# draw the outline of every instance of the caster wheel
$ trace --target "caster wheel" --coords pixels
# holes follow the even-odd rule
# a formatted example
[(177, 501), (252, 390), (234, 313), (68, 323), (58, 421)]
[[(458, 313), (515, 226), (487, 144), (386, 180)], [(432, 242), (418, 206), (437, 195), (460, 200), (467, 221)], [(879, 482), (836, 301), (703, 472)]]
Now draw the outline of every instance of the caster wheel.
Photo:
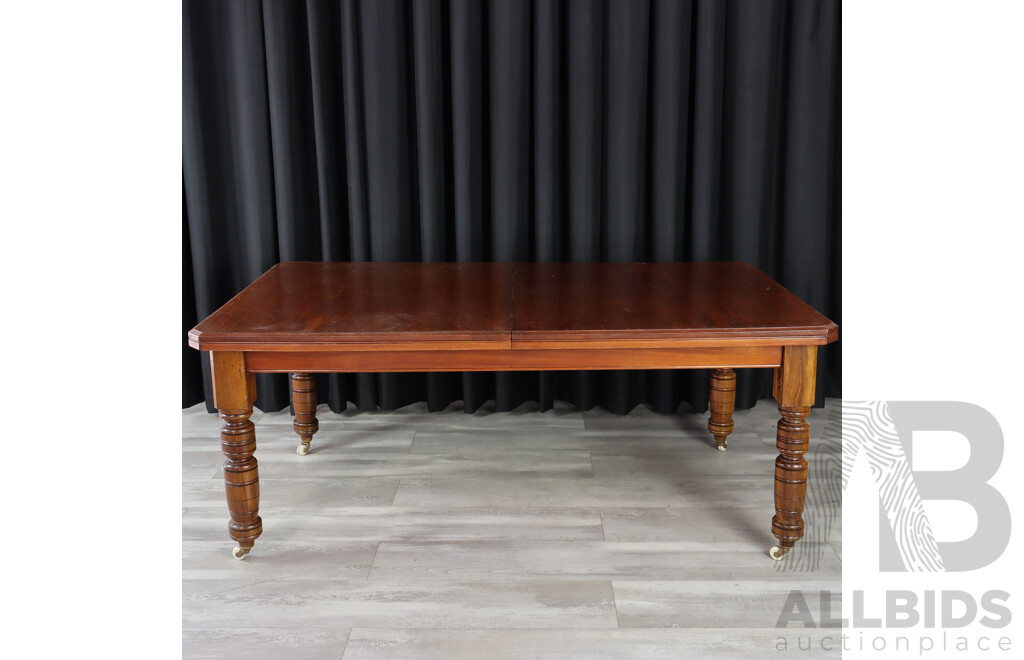
[(777, 546), (773, 546), (769, 551), (769, 556), (774, 560), (778, 561), (789, 552), (790, 548), (784, 548)]
[(310, 449), (310, 445), (305, 443), (298, 445), (296, 451), (298, 455), (303, 456), (307, 455)]
[(718, 450), (723, 452), (727, 450), (727, 445), (725, 444), (720, 444), (722, 445), (718, 445), (717, 448)]
[(238, 560), (243, 560), (247, 555), (250, 552), (251, 548), (236, 547), (233, 551), (233, 556)]

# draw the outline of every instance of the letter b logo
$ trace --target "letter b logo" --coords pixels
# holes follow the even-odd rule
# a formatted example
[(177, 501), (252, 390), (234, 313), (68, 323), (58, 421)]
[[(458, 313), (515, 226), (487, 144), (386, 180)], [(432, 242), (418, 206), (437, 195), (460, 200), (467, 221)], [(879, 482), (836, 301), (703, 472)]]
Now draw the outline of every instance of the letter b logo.
[[(941, 472), (912, 471), (911, 475), (922, 500), (939, 499), (965, 501), (973, 507), (978, 516), (978, 528), (970, 538), (952, 542), (935, 541), (945, 571), (969, 571), (989, 565), (1001, 556), (1010, 541), (1010, 508), (997, 490), (988, 484), (1002, 460), (1002, 431), (990, 412), (979, 406), (959, 401), (889, 401), (889, 411), (905, 455), (908, 473), (913, 461), (911, 435), (916, 431), (950, 431), (963, 436), (970, 446), (970, 455), (966, 465), (956, 470)], [(898, 529), (883, 522), (880, 565), (882, 571), (906, 571), (907, 567), (894, 546), (893, 538), (885, 535), (921, 533), (921, 527)]]
[[(981, 568), (993, 562), (1003, 553), (1009, 542), (1011, 521), (1008, 505), (1000, 493), (987, 483), (1001, 464), (1004, 448), (1001, 428), (993, 416), (982, 407), (962, 402), (905, 401), (901, 402), (843, 402), (844, 472), (847, 477), (858, 452), (866, 454), (880, 492), (880, 571), (966, 571)], [(954, 471), (912, 471), (912, 436), (915, 431), (945, 431), (958, 433), (968, 442), (970, 451), (967, 463)], [(978, 525), (971, 538), (955, 542), (936, 542), (922, 503), (928, 500), (952, 500), (965, 502), (976, 510)]]

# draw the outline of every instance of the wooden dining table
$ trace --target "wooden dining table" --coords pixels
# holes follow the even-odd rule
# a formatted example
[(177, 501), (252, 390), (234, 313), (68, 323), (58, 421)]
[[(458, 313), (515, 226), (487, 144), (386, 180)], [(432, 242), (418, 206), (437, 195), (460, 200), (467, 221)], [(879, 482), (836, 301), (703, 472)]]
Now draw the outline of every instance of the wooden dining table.
[(290, 262), (275, 265), (188, 333), (189, 345), (210, 354), (214, 403), (222, 420), (221, 435), (230, 537), (237, 543), (233, 556), (244, 559), (262, 532), (255, 430), (251, 417), (256, 396), (255, 373), (290, 373), (299, 454), (306, 455), (318, 427), (316, 373), (653, 369), (711, 369), (709, 430), (722, 451), (733, 428), (736, 368), (774, 368), (773, 393), (779, 409), (772, 532), (778, 541), (768, 555), (780, 560), (803, 535), (809, 429), (806, 417), (814, 403), (818, 347), (837, 340), (838, 326), (750, 264), (739, 262), (644, 263), (394, 263)]

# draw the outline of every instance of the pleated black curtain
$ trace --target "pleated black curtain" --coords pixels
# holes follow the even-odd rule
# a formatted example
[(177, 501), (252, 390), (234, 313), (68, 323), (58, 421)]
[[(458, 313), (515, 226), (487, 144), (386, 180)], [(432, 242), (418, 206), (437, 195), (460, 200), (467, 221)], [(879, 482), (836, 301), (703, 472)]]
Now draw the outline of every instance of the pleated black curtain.
[[(501, 0), (185, 1), (183, 11), (184, 330), (189, 329), (278, 261), (653, 261), (748, 260), (838, 323), (840, 316), (839, 60), (840, 10), (839, 2), (764, 0)], [(322, 375), (319, 395), (337, 412), (353, 401), (360, 409), (390, 409), (421, 400), (436, 410), (460, 399), (471, 412), (489, 399), (504, 411), (531, 399), (547, 409), (555, 399), (624, 413), (643, 401), (667, 413), (686, 401), (695, 412), (707, 410), (708, 374), (703, 371)], [(211, 400), (207, 356), (184, 349), (183, 406)], [(746, 407), (770, 394), (770, 369), (739, 372), (736, 405)], [(286, 376), (258, 376), (258, 408), (277, 411), (290, 403)], [(840, 345), (825, 348), (819, 366), (819, 396), (840, 396)]]

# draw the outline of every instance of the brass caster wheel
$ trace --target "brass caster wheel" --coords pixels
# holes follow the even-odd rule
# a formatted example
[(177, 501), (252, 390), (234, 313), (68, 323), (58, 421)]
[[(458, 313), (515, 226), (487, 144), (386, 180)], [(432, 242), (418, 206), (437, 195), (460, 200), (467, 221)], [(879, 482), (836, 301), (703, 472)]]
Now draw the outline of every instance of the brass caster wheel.
[(298, 455), (303, 456), (307, 455), (310, 449), (310, 445), (305, 443), (301, 443), (303, 444), (298, 445), (296, 451)]
[(233, 556), (238, 560), (243, 560), (247, 555), (250, 552), (251, 548), (236, 547), (233, 551)]
[(773, 546), (769, 551), (769, 556), (774, 560), (778, 561), (790, 551), (790, 548), (786, 548), (777, 546)]
[(727, 444), (721, 444), (717, 446), (717, 448), (718, 450), (723, 452), (727, 450)]

